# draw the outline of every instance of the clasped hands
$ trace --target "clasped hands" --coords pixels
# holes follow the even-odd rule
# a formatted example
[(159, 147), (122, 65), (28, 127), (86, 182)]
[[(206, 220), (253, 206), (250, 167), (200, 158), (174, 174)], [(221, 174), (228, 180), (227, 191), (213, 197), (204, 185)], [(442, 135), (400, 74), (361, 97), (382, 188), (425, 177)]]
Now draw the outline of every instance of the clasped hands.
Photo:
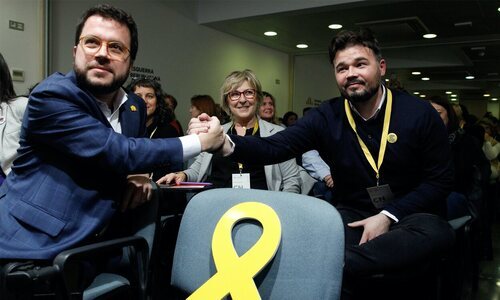
[(215, 152), (221, 149), (225, 144), (229, 144), (226, 138), (225, 134), (218, 118), (214, 116), (210, 117), (208, 114), (203, 113), (196, 118), (191, 118), (188, 128), (188, 134), (197, 134), (199, 138), (201, 145), (201, 151), (211, 152)]

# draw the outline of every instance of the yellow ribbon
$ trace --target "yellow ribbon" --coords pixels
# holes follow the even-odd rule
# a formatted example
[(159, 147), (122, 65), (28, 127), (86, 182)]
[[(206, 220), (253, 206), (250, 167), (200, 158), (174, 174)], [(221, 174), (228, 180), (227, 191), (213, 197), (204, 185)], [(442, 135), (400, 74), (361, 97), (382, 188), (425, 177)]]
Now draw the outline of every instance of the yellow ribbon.
[(387, 142), (387, 140), (390, 122), (390, 118), (392, 110), (392, 95), (391, 91), (387, 88), (387, 101), (385, 113), (379, 153), (378, 160), (378, 166), (375, 162), (374, 159), (366, 145), (360, 137), (356, 130), (356, 126), (347, 98), (345, 101), (345, 111), (350, 125), (356, 134), (359, 143), (367, 160), (375, 172), (377, 181), (377, 187), (379, 184), (379, 172), (384, 158)]
[[(279, 218), (274, 210), (270, 207), (262, 203), (254, 202), (245, 202), (236, 205), (227, 211), (220, 219), (215, 228), (212, 243), (212, 248), (213, 256), (217, 272), (188, 298), (188, 300), (196, 300), (221, 299), (227, 295), (231, 294), (232, 299), (261, 299), (260, 295), (253, 279), (268, 263), (275, 255), (280, 243), (281, 237), (281, 224)], [(255, 219), (261, 223), (263, 230), (262, 234), (258, 241), (245, 253), (240, 258), (234, 248), (232, 240), (232, 232), (234, 225), (244, 219)]]

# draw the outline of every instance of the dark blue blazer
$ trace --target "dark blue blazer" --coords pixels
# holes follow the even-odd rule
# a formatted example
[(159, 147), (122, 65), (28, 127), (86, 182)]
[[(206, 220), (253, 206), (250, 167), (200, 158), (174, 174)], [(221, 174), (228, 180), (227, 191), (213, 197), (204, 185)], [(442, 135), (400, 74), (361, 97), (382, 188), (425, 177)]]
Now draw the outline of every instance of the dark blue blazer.
[[(389, 132), (397, 135), (397, 142), (388, 144), (380, 173), (380, 184), (388, 184), (395, 196), (395, 200), (383, 208), (399, 219), (414, 213), (432, 213), (444, 216), (445, 200), (451, 189), (453, 181), (453, 171), (450, 158), (450, 149), (444, 124), (435, 110), (429, 103), (402, 92), (393, 91), (393, 104)], [(318, 150), (321, 156), (330, 167), (335, 183), (334, 190), (335, 200), (339, 207), (346, 207), (369, 212), (374, 214), (380, 211), (373, 206), (365, 188), (376, 186), (375, 173), (365, 157), (354, 132), (348, 122), (344, 108), (344, 99), (338, 98), (323, 102), (318, 108), (312, 109), (292, 126), (268, 138), (230, 136), (235, 143), (234, 160), (238, 161), (268, 164), (286, 160), (313, 149)], [(385, 109), (386, 101), (376, 119), (365, 122), (354, 114), (359, 134), (372, 153), (373, 158), (377, 161)]]
[(115, 133), (99, 108), (94, 97), (77, 86), (75, 74), (71, 72), (67, 74), (55, 73), (39, 84), (31, 94), (23, 122), (20, 141), (19, 155), (6, 181), (0, 188), (0, 258), (50, 259), (60, 252), (79, 243), (101, 230), (109, 221), (115, 212), (123, 193), (127, 174), (147, 172), (165, 165), (182, 161), (182, 146), (179, 138), (151, 140), (145, 137), (145, 101), (130, 93), (127, 102), (122, 105), (120, 111), (121, 134)]

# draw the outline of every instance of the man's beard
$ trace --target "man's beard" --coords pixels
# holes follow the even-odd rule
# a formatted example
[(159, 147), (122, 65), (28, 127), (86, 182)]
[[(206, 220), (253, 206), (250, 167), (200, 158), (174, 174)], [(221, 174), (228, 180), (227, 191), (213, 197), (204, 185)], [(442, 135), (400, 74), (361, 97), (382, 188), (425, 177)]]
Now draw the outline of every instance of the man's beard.
[(112, 93), (118, 90), (125, 82), (127, 80), (128, 74), (124, 74), (123, 76), (117, 76), (111, 83), (107, 84), (97, 84), (93, 83), (88, 80), (87, 73), (81, 70), (75, 66), (74, 71), (76, 75), (77, 84), (83, 89), (88, 91), (94, 95), (104, 95)]
[[(341, 91), (342, 96), (344, 97), (352, 103), (363, 103), (368, 101), (378, 92), (380, 85), (376, 85), (376, 86), (370, 88), (369, 86), (367, 90), (365, 90), (357, 91), (350, 94), (347, 92), (347, 88), (342, 90)], [(362, 83), (361, 81), (357, 81), (357, 82)], [(353, 82), (349, 82), (348, 84), (349, 84)]]

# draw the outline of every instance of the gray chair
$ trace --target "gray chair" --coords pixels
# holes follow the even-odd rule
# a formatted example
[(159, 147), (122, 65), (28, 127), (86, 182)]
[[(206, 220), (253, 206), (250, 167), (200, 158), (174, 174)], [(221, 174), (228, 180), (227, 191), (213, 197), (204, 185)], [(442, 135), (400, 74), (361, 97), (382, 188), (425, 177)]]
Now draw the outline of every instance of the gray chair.
[[(151, 288), (151, 262), (153, 246), (157, 237), (158, 209), (158, 188), (154, 184), (153, 200), (134, 211), (135, 218), (131, 221), (135, 230), (134, 236), (125, 237), (93, 243), (61, 252), (51, 261), (13, 261), (0, 268), (0, 299), (81, 299), (85, 300), (100, 299), (147, 299)], [(90, 285), (86, 286), (81, 282), (89, 279), (82, 280), (82, 273), (93, 270), (95, 263), (104, 263), (111, 257), (117, 273), (100, 273), (91, 279)]]
[[(218, 221), (225, 212), (238, 203), (251, 201), (267, 204), (277, 213), (281, 223), (281, 243), (272, 261), (253, 279), (262, 299), (340, 299), (344, 258), (344, 230), (341, 218), (335, 208), (326, 202), (312, 197), (298, 194), (257, 190), (227, 189), (215, 189), (199, 193), (193, 197), (187, 206), (182, 219), (174, 256), (171, 285), (186, 294), (191, 294), (216, 273), (211, 247), (213, 232)], [(233, 244), (239, 256), (243, 255), (258, 239), (263, 231), (260, 224), (254, 220), (242, 220), (232, 230)]]

